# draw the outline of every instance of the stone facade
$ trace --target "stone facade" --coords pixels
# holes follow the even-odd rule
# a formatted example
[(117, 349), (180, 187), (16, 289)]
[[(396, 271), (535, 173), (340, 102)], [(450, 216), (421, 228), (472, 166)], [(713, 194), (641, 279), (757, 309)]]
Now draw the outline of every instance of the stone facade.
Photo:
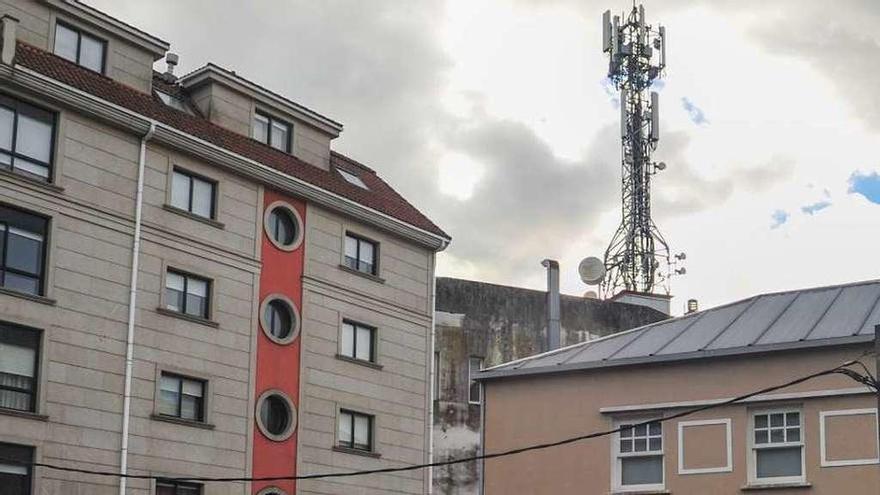
[[(4, 49), (18, 47), (14, 65), (0, 63), (0, 94), (54, 114), (48, 180), (0, 166), (0, 206), (48, 219), (42, 290), (29, 295), (0, 284), (0, 331), (9, 326), (39, 338), (35, 378), (35, 406), (29, 410), (0, 407), (0, 444), (31, 448), (36, 461), (84, 469), (114, 472), (121, 471), (126, 375), (131, 379), (127, 473), (161, 478), (278, 476), (423, 463), (428, 458), (430, 337), (435, 253), (450, 239), (413, 208), (400, 217), (402, 199), (366, 167), (345, 166), (364, 176), (368, 191), (355, 194), (331, 162), (330, 142), (342, 126), (240, 79), (230, 82), (222, 76), (188, 94), (185, 87), (155, 77), (151, 67), (169, 45), (77, 2), (56, 0), (0, 0), (0, 18), (17, 39), (3, 39)], [(292, 483), (205, 483), (199, 487), (202, 495), (322, 493), (424, 493), (430, 483), (425, 470), (395, 475)], [(107, 42), (105, 78), (51, 55), (59, 20)], [(24, 493), (111, 495), (119, 492), (119, 479), (41, 468), (34, 472)], [(278, 115), (303, 114), (293, 127), (292, 157), (250, 140), (252, 111), (276, 104)], [(163, 409), (162, 373), (202, 383), (198, 420), (169, 416)], [(170, 309), (169, 270), (207, 282), (208, 311), (198, 317)], [(213, 186), (211, 214), (202, 216), (178, 207), (172, 191), (174, 173), (183, 172)], [(352, 318), (375, 329), (374, 361), (362, 362), (342, 356), (342, 323)], [(286, 434), (269, 435), (259, 417), (260, 398), (272, 390), (281, 391), (294, 411)], [(342, 410), (372, 415), (370, 449), (341, 449), (338, 426)], [(268, 211), (279, 201), (290, 205), (301, 240), (288, 249), (271, 242)], [(282, 293), (293, 307), (292, 337), (271, 339), (264, 305), (270, 293)], [(377, 270), (369, 275), (347, 267), (344, 249), (347, 232), (373, 241)], [(151, 91), (156, 84), (170, 85), (187, 104), (210, 111), (171, 114)], [(125, 494), (154, 495), (158, 489), (156, 480), (129, 479)], [(135, 295), (131, 374), (126, 373), (130, 294)], [(141, 221), (136, 215), (140, 164), (143, 168)], [(133, 247), (137, 245), (137, 286), (132, 288)], [(241, 104), (237, 114), (225, 106), (230, 99)]]
[[(438, 393), (434, 399), (433, 448), (435, 461), (474, 455), (479, 451), (482, 405), (469, 400), (470, 381), (468, 373), (470, 357), (480, 358), (487, 367), (547, 351), (547, 335), (546, 292), (450, 278), (437, 277), (437, 288), (435, 353)], [(667, 316), (647, 307), (562, 295), (561, 300), (561, 345), (565, 346), (661, 320)], [(434, 493), (446, 495), (479, 493), (479, 474), (477, 463), (464, 463), (435, 469), (433, 473)]]

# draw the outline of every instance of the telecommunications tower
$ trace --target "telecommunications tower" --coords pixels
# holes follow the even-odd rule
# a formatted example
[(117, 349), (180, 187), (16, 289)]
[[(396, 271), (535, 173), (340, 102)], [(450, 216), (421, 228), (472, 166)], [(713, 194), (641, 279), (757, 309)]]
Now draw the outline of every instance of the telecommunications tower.
[[(644, 7), (634, 5), (629, 14), (622, 17), (607, 11), (603, 14), (603, 51), (609, 54), (609, 79), (620, 93), (622, 153), (622, 220), (605, 253), (601, 292), (604, 297), (610, 297), (624, 290), (646, 293), (652, 293), (661, 286), (668, 293), (667, 281), (675, 263), (685, 258), (683, 253), (671, 258), (669, 247), (651, 217), (651, 177), (666, 168), (665, 162), (653, 162), (651, 156), (659, 140), (659, 93), (649, 91), (653, 83), (664, 71), (666, 64), (666, 35), (664, 26), (653, 27), (646, 23)], [(684, 274), (684, 268), (679, 268), (675, 273)]]

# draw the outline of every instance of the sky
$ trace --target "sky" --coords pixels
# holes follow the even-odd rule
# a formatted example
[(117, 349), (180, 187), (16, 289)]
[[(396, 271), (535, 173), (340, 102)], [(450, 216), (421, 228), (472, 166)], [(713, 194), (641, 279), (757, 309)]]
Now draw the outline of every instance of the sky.
[[(345, 124), (345, 129), (333, 148), (371, 166), (454, 238), (451, 246), (438, 257), (438, 274), (543, 289), (546, 276), (539, 262), (546, 257), (560, 260), (562, 292), (580, 294), (592, 289), (577, 278), (577, 263), (586, 256), (601, 256), (620, 220), (620, 149), (615, 89), (607, 83), (607, 59), (601, 48), (601, 13), (607, 8), (619, 14), (633, 5), (629, 0), (345, 0), (260, 1), (208, 0), (86, 0), (94, 6), (166, 40), (180, 56), (180, 75), (212, 61)], [(688, 298), (698, 299), (703, 309), (760, 293), (880, 278), (877, 249), (880, 238), (880, 58), (880, 1), (865, 0), (645, 0), (648, 23), (666, 25), (668, 68), (658, 86), (661, 96), (661, 140), (654, 156), (668, 165), (653, 180), (653, 215), (674, 253), (685, 252), (687, 274), (672, 278), (673, 313), (681, 313)]]

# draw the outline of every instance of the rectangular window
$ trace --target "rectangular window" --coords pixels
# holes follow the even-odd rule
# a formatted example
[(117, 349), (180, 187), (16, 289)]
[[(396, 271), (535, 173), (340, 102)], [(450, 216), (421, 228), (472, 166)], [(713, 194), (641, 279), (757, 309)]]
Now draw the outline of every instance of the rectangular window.
[(375, 349), (375, 338), (376, 328), (351, 321), (345, 320), (342, 325), (341, 355), (363, 361), (376, 362)]
[(198, 216), (211, 219), (215, 218), (215, 195), (216, 183), (175, 168), (173, 172), (172, 183), (171, 206), (184, 210)]
[(204, 401), (205, 381), (189, 378), (169, 373), (162, 372), (161, 376), (160, 391), (159, 414), (194, 421), (204, 421)]
[(254, 117), (254, 138), (274, 148), (287, 153), (291, 153), (291, 124), (262, 113), (256, 113)]
[(12, 444), (0, 443), (0, 494), (7, 495), (29, 495), (32, 493), (31, 488), (31, 482), (32, 470), (30, 465), (33, 461), (33, 448), (30, 447)]
[(31, 412), (35, 412), (39, 348), (40, 337), (39, 332), (0, 324), (0, 408)]
[(757, 412), (752, 415), (752, 478), (756, 481), (763, 483), (800, 481), (804, 480), (803, 465), (803, 452), (804, 448), (801, 416), (800, 411), (789, 409)]
[(477, 357), (470, 357), (468, 365), (469, 391), (469, 395), (468, 399), (471, 404), (482, 404), (482, 391), (481, 384), (474, 379), (478, 372), (483, 369), (483, 365), (484, 363), (483, 358)]
[(348, 410), (340, 410), (339, 416), (338, 435), (338, 445), (341, 447), (365, 451), (373, 451), (373, 433), (374, 417), (369, 415)]
[(106, 41), (100, 39), (75, 28), (58, 22), (56, 27), (54, 53), (59, 56), (88, 69), (100, 73), (104, 73), (106, 52)]
[(357, 271), (373, 275), (377, 275), (377, 257), (378, 249), (377, 244), (346, 232), (345, 241), (345, 266)]
[(52, 166), (56, 117), (54, 113), (8, 97), (0, 94), (0, 168), (42, 180), (49, 180)]
[(42, 294), (44, 285), (45, 243), (48, 227), (48, 222), (46, 218), (30, 214), (10, 207), (0, 206), (0, 284), (4, 288), (35, 295)]
[(156, 483), (156, 495), (202, 495), (202, 485), (195, 483), (167, 480), (158, 480)]
[(617, 487), (628, 490), (651, 489), (662, 488), (664, 484), (664, 468), (662, 423), (658, 421), (619, 424), (621, 430), (616, 437), (616, 472), (615, 483)]
[(209, 317), (210, 295), (210, 286), (211, 282), (207, 279), (168, 269), (166, 276), (166, 309), (181, 313), (206, 319)]

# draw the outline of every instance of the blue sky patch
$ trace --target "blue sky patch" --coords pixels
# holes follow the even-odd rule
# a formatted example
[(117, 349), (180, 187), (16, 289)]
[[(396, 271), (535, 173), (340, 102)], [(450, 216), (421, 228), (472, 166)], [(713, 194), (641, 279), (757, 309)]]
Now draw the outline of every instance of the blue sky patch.
[(849, 187), (848, 192), (860, 194), (872, 203), (880, 204), (880, 176), (877, 172), (865, 173), (856, 170), (849, 178)]
[(705, 115), (703, 111), (698, 107), (690, 100), (686, 97), (682, 97), (681, 102), (684, 109), (688, 114), (691, 121), (695, 124), (699, 125), (708, 124), (709, 122)]
[(827, 200), (823, 200), (812, 204), (802, 206), (801, 211), (806, 214), (813, 215), (818, 212), (828, 207), (833, 203)]
[(783, 210), (776, 210), (771, 214), (771, 218), (772, 222), (770, 228), (771, 229), (775, 229), (786, 223), (790, 217), (789, 213)]

